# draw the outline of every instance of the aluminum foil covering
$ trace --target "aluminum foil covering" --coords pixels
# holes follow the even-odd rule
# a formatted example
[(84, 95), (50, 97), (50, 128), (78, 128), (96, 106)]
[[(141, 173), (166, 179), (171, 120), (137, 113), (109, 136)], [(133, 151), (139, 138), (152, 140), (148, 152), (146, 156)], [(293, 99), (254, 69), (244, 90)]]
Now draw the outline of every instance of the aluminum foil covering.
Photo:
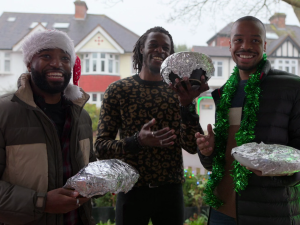
[(139, 177), (139, 173), (136, 169), (120, 160), (116, 159), (111, 159), (109, 160), (101, 160), (90, 163), (85, 167), (79, 171), (76, 175), (68, 179), (64, 187), (70, 189), (75, 189), (81, 195), (89, 198), (95, 195), (103, 195), (109, 192), (112, 193), (127, 192), (132, 189), (132, 188), (137, 181)]
[(276, 144), (267, 144), (261, 143), (259, 144), (252, 142), (233, 148), (231, 153), (233, 157), (243, 165), (255, 169), (262, 171), (262, 175), (278, 175), (291, 174), (300, 171), (300, 150), (287, 146), (280, 145)]
[(175, 74), (176, 74), (181, 78), (187, 77), (189, 78), (193, 71), (200, 68), (205, 71), (206, 71), (206, 76), (208, 81), (214, 73), (215, 69), (212, 61), (210, 57), (202, 53), (196, 52), (179, 52), (171, 55), (166, 58), (162, 64), (161, 67), (160, 73), (164, 81), (168, 84), (172, 83), (171, 82), (169, 78), (169, 73), (170, 75), (171, 71)]

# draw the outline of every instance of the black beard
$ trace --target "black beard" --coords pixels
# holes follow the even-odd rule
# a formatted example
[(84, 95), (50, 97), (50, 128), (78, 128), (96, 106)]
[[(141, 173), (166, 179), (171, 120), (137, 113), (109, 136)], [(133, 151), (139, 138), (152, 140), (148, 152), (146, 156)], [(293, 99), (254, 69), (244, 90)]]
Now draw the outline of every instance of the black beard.
[(238, 69), (244, 71), (250, 71), (256, 68), (257, 68), (258, 65), (256, 65), (245, 67), (241, 66), (237, 64)]
[(71, 77), (71, 73), (63, 73), (64, 81), (62, 85), (58, 85), (51, 87), (47, 81), (46, 78), (46, 73), (40, 73), (31, 68), (31, 77), (35, 85), (41, 90), (47, 93), (51, 94), (55, 94), (63, 92), (68, 85), (70, 81)]
[(149, 66), (149, 71), (150, 69), (151, 73), (155, 74), (159, 74), (160, 72), (160, 68)]

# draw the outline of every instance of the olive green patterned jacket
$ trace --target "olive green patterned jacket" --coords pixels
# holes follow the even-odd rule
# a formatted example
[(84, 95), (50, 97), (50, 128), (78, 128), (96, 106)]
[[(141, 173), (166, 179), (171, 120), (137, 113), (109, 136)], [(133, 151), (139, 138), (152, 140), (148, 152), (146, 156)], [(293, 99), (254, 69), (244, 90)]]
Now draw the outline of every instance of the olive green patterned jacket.
[[(13, 225), (18, 224), (49, 224), (54, 225), (63, 224), (63, 218), (62, 214), (48, 214), (44, 212), (46, 197), (46, 193), (51, 190), (63, 187), (63, 164), (60, 141), (55, 128), (51, 121), (35, 103), (33, 99), (33, 95), (30, 84), (30, 75), (24, 74), (19, 78), (20, 85), (19, 89), (13, 94), (4, 95), (0, 97), (0, 204), (0, 223)], [(83, 107), (89, 96), (83, 92), (83, 97), (73, 102), (71, 107), (72, 119), (72, 123), (70, 142), (72, 173), (75, 174), (83, 167), (91, 161), (95, 160), (93, 153), (91, 120), (88, 114)], [(91, 218), (91, 206), (90, 201), (79, 208), (79, 215), (84, 224), (93, 224)]]

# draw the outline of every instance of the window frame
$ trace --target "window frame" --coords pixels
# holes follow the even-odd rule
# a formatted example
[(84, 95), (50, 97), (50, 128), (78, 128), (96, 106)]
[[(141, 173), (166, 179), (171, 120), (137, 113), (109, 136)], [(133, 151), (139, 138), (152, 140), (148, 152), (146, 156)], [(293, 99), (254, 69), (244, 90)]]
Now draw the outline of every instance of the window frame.
[[(88, 93), (91, 97), (90, 96), (89, 102), (90, 104), (94, 104), (100, 106), (101, 106), (102, 102), (104, 98), (104, 92), (88, 92)], [(96, 96), (96, 100), (94, 102), (94, 96)]]
[[(298, 75), (298, 61), (297, 59), (281, 58), (273, 58), (275, 59), (271, 59), (271, 66), (272, 68), (288, 72), (293, 74)], [(293, 67), (295, 68), (295, 72), (293, 72)], [(286, 68), (289, 68), (289, 71), (286, 70)]]
[[(82, 53), (83, 62), (82, 63), (82, 75), (102, 75), (100, 74), (107, 75), (115, 75), (119, 76), (120, 74), (120, 56), (119, 54), (109, 53), (98, 52), (94, 52), (92, 53)], [(89, 70), (87, 72), (87, 61), (88, 59), (89, 67), (88, 65)], [(96, 69), (94, 72), (94, 67), (96, 67)], [(94, 57), (96, 53), (97, 57)], [(103, 68), (103, 64), (104, 66), (104, 71)], [(95, 63), (96, 60), (96, 65)]]
[[(220, 60), (214, 60), (212, 61), (215, 69), (214, 75), (213, 73), (212, 78), (215, 78), (220, 79), (224, 78), (224, 62)], [(221, 74), (222, 72), (221, 76), (218, 76), (218, 68), (221, 68)], [(218, 65), (218, 63), (221, 63), (221, 65)]]
[[(0, 51), (0, 73), (3, 74), (12, 74), (12, 56), (11, 52), (6, 51), (2, 51), (1, 53)], [(6, 70), (6, 62), (8, 62), (8, 66), (9, 68), (10, 69)]]

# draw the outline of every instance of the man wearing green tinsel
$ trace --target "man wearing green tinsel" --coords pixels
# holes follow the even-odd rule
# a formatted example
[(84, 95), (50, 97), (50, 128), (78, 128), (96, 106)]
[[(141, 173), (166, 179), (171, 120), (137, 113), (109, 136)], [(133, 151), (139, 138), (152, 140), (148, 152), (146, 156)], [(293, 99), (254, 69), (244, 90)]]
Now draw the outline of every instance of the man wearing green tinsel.
[(263, 175), (261, 171), (245, 167), (231, 157), (231, 150), (235, 147), (252, 142), (270, 144), (278, 144), (300, 149), (300, 77), (280, 70), (273, 69), (265, 54), (266, 48), (266, 31), (262, 22), (255, 17), (247, 16), (237, 20), (232, 26), (229, 49), (236, 66), (226, 84), (212, 93), (216, 106), (216, 120), (214, 132), (211, 125), (207, 127), (208, 135), (196, 134), (199, 157), (204, 167), (212, 172), (210, 179), (205, 190), (205, 200), (211, 207), (208, 225), (291, 225), (300, 225), (300, 173), (274, 175), (270, 176)]

